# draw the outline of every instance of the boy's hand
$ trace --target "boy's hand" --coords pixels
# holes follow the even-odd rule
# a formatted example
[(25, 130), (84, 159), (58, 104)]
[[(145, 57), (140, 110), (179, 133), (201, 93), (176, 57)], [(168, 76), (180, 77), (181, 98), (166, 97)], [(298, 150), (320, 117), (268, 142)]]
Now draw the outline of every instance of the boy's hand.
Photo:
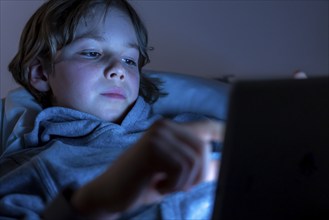
[[(210, 154), (210, 140), (222, 141), (224, 128), (222, 124), (218, 122), (209, 120), (205, 121), (181, 124), (175, 123), (168, 120), (160, 120), (155, 123), (143, 136), (136, 144), (119, 157), (107, 171), (76, 192), (72, 198), (72, 203), (79, 211), (87, 213), (94, 213), (98, 211), (105, 211), (114, 215), (121, 212), (133, 209), (141, 205), (158, 201), (166, 194), (183, 190), (187, 190), (204, 180), (209, 179), (208, 169)], [(212, 171), (217, 174), (217, 169)]]

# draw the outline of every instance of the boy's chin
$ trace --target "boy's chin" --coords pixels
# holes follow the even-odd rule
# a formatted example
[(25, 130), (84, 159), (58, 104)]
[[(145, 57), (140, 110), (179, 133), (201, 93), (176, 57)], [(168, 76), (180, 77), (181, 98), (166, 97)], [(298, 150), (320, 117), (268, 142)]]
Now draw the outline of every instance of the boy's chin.
[(103, 111), (99, 112), (93, 114), (95, 115), (103, 120), (110, 122), (117, 123), (115, 124), (120, 124), (124, 118), (125, 118), (129, 111), (130, 111), (131, 107), (130, 106), (128, 107), (116, 109), (113, 108), (109, 109), (103, 109), (101, 110)]
[(118, 113), (110, 112), (112, 113), (108, 113), (96, 114), (96, 116), (103, 120), (110, 122), (117, 123), (117, 124), (121, 123), (121, 122), (126, 115), (125, 112)]
[(135, 100), (134, 102), (130, 104), (126, 103), (108, 103), (108, 105), (104, 105), (101, 107), (96, 107), (89, 112), (89, 113), (94, 115), (100, 118), (101, 119), (106, 121), (115, 123), (120, 124), (122, 121), (126, 116), (130, 110), (131, 110), (135, 103)]

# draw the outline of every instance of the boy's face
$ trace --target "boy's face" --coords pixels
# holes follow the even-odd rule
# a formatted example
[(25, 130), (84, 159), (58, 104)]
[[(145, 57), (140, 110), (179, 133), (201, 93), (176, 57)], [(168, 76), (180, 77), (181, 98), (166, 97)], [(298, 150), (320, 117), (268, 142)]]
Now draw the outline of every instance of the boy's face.
[[(134, 28), (127, 15), (117, 9), (113, 8), (108, 11), (104, 20), (97, 18), (88, 18), (79, 24), (77, 30), (76, 39), (70, 44), (61, 49), (57, 54), (53, 73), (49, 75), (48, 81), (54, 96), (53, 101), (53, 105), (67, 107), (75, 109), (95, 115), (105, 120), (115, 122), (120, 122), (134, 103), (139, 93), (139, 84), (140, 78), (138, 64), (139, 56), (138, 43)], [(94, 14), (98, 14), (95, 10)]]

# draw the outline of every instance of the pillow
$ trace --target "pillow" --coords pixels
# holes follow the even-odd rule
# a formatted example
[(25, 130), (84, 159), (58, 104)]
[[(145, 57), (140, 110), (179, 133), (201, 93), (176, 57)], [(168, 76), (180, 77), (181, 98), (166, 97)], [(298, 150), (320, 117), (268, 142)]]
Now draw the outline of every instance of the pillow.
[(229, 96), (230, 84), (218, 80), (177, 73), (159, 72), (146, 72), (151, 77), (155, 77), (160, 78), (163, 83), (162, 88), (164, 92), (168, 93), (168, 95), (159, 99), (153, 106), (154, 112), (164, 115), (173, 115), (186, 112), (197, 113), (203, 114), (217, 119), (224, 120), (226, 119), (228, 96)]
[[(226, 120), (226, 115), (228, 96), (230, 85), (226, 83), (211, 79), (202, 78), (200, 77), (177, 73), (160, 72), (146, 71), (150, 77), (158, 77), (163, 83), (162, 88), (168, 95), (159, 99), (153, 106), (153, 112), (168, 116), (186, 112), (203, 114), (217, 119)], [(32, 130), (35, 117), (42, 109), (31, 94), (21, 87), (9, 92), (5, 99), (4, 97), (0, 105), (0, 131), (1, 143), (0, 156), (7, 146), (10, 146), (11, 151), (21, 146), (21, 136), (26, 133)]]

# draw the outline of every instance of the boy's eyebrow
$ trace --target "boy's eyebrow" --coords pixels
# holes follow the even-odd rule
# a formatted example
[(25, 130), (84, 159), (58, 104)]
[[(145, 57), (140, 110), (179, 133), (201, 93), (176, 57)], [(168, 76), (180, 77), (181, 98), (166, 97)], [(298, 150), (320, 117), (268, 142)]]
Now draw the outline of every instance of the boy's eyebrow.
[(97, 34), (91, 33), (85, 33), (81, 35), (76, 37), (74, 40), (75, 41), (86, 38), (93, 39), (99, 41), (105, 41), (106, 39), (102, 36)]
[[(101, 41), (102, 42), (107, 40), (102, 36), (94, 33), (86, 33), (76, 37), (73, 41), (73, 42), (77, 41), (81, 39), (93, 39), (97, 41)], [(126, 46), (132, 48), (139, 50), (139, 45), (137, 43), (133, 42), (128, 42)]]
[(135, 49), (139, 50), (139, 45), (137, 43), (133, 43), (131, 42), (127, 44), (127, 46)]

